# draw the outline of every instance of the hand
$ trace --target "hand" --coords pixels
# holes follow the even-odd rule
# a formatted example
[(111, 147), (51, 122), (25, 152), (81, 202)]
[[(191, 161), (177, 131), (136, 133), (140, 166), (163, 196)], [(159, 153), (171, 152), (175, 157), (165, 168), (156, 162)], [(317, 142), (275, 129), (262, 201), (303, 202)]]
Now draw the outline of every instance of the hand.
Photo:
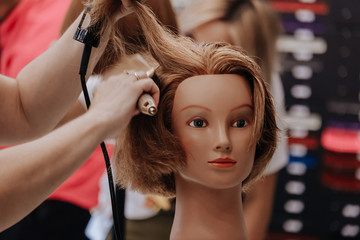
[[(138, 0), (121, 0), (122, 4), (121, 3), (120, 10), (119, 9), (118, 13), (115, 18), (115, 21), (119, 20), (120, 18), (124, 17), (129, 14), (133, 12), (134, 10), (134, 5), (133, 1), (140, 1)], [(141, 1), (139, 2), (143, 2), (145, 1)]]
[(141, 3), (146, 1), (144, 0), (111, 0), (113, 1), (105, 0), (93, 0), (90, 5), (92, 14), (91, 13), (92, 18), (98, 20), (102, 19), (102, 20), (107, 18), (107, 19), (112, 21), (115, 22), (133, 12), (134, 12), (135, 8), (135, 1), (141, 2)]
[(138, 100), (142, 93), (147, 92), (152, 96), (157, 106), (158, 105), (159, 99), (159, 89), (151, 78), (142, 78), (138, 80), (135, 75), (122, 73), (124, 74), (113, 75), (102, 81), (102, 82), (96, 89), (94, 93), (94, 98), (89, 110), (89, 113), (93, 114), (94, 118), (99, 119), (103, 122), (104, 131), (105, 131), (106, 138), (114, 137), (118, 136), (121, 132), (128, 124), (133, 116), (138, 114), (139, 112), (136, 105)]

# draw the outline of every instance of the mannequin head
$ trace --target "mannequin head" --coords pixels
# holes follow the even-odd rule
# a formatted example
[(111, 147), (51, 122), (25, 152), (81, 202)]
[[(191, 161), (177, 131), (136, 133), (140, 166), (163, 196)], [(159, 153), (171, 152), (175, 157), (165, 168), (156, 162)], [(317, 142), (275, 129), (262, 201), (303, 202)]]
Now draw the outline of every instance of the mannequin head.
[[(186, 147), (186, 143), (177, 127), (175, 119), (174, 101), (177, 94), (181, 93), (177, 88), (183, 89), (186, 83), (193, 82), (196, 86), (189, 86), (200, 93), (208, 88), (208, 84), (204, 85), (200, 82), (196, 85), (198, 79), (204, 77), (212, 77), (221, 76), (222, 85), (228, 84), (226, 76), (234, 76), (242, 85), (236, 88), (236, 94), (223, 92), (229, 88), (220, 89), (218, 94), (230, 96), (236, 99), (242, 91), (246, 91), (250, 99), (249, 106), (242, 110), (252, 117), (251, 127), (245, 128), (247, 132), (246, 144), (239, 146), (249, 158), (241, 166), (241, 171), (232, 177), (231, 181), (222, 184), (234, 184), (234, 177), (239, 178), (237, 183), (242, 182), (244, 190), (260, 176), (272, 155), (276, 145), (277, 130), (271, 97), (266, 88), (257, 65), (238, 48), (225, 44), (211, 44), (197, 45), (185, 38), (175, 38), (175, 42), (179, 42), (187, 50), (182, 52), (182, 48), (171, 48), (173, 52), (172, 56), (162, 55), (160, 66), (156, 71), (159, 82), (161, 95), (158, 110), (158, 114), (154, 117), (139, 115), (133, 118), (125, 134), (118, 139), (116, 149), (114, 153), (118, 184), (125, 187), (129, 186), (144, 193), (154, 193), (169, 196), (175, 196), (175, 182), (174, 177), (176, 173), (186, 174), (186, 170), (192, 168), (190, 161), (191, 150)], [(213, 148), (198, 149), (207, 152), (213, 151)], [(226, 186), (219, 183), (219, 188)], [(165, 52), (153, 53), (161, 55)], [(238, 145), (232, 147), (238, 150)], [(240, 101), (236, 104), (241, 105)]]
[[(160, 64), (155, 73), (160, 90), (160, 98), (157, 115), (153, 117), (142, 115), (138, 115), (134, 117), (123, 135), (117, 139), (117, 145), (113, 155), (117, 174), (117, 182), (120, 186), (127, 187), (131, 186), (133, 190), (138, 190), (143, 193), (153, 193), (168, 196), (175, 196), (175, 174), (190, 168), (189, 148), (185, 147), (185, 143), (174, 124), (174, 101), (179, 85), (181, 89), (188, 83), (193, 81), (196, 85), (199, 79), (221, 75), (225, 85), (230, 75), (238, 80), (237, 92), (245, 91), (251, 99), (246, 110), (252, 112), (252, 125), (243, 129), (249, 131), (248, 142), (245, 148), (249, 157), (248, 162), (242, 170), (236, 177), (244, 184), (243, 189), (251, 185), (261, 174), (273, 154), (276, 144), (277, 130), (272, 99), (265, 85), (259, 66), (238, 47), (225, 43), (196, 44), (189, 38), (174, 35), (159, 24), (154, 16), (145, 5), (135, 3), (135, 13), (141, 27), (141, 36), (147, 44), (146, 49), (131, 45), (127, 42), (121, 44), (120, 48), (124, 48), (127, 52), (139, 52), (146, 51)], [(198, 149), (203, 152), (212, 151), (209, 149)], [(197, 91), (201, 92), (207, 87), (203, 86)], [(225, 88), (219, 94), (226, 95)], [(111, 53), (105, 52), (103, 59)], [(236, 104), (241, 106), (241, 101)], [(234, 93), (230, 95), (235, 98)]]

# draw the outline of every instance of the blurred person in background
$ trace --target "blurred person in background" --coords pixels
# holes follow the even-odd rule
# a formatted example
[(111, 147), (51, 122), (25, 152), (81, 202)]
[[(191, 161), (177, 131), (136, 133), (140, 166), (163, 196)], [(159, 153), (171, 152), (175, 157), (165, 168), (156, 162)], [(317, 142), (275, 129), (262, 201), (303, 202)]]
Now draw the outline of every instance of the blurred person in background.
[(0, 2), (0, 47), (1, 51), (0, 60), (0, 73), (12, 78), (16, 77), (20, 70), (39, 55), (49, 48), (50, 45), (59, 38), (59, 31), (64, 16), (70, 4), (70, 0), (6, 0)]

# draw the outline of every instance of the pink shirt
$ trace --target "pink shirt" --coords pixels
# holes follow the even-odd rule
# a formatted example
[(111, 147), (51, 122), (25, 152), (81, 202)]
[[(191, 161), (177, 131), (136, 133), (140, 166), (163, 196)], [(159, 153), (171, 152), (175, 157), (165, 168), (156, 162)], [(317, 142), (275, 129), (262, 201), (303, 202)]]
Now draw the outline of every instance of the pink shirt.
[[(51, 44), (58, 39), (63, 19), (70, 4), (71, 0), (22, 0), (0, 25), (0, 73), (10, 77), (16, 77), (19, 71), (30, 62), (50, 47)], [(101, 149), (98, 147), (93, 155), (86, 161), (81, 168), (77, 171), (52, 194), (48, 199), (55, 199), (65, 201), (76, 205), (86, 209), (89, 209), (97, 205), (99, 186), (99, 180), (105, 169), (105, 164)], [(112, 150), (112, 146), (108, 146), (109, 154), (111, 156)]]
[[(99, 183), (100, 179), (103, 174), (105, 170), (105, 161), (100, 146), (95, 151), (79, 170), (78, 170), (57, 189), (49, 198), (50, 199), (60, 200), (74, 204), (85, 209), (89, 210), (94, 207), (98, 204)], [(113, 150), (113, 145), (106, 145), (110, 158)]]
[(46, 50), (59, 36), (60, 28), (64, 17), (70, 3), (70, 0), (22, 0), (13, 10), (8, 16), (0, 25), (0, 47), (1, 51), (0, 56), (0, 73), (7, 76), (14, 78), (23, 67)]

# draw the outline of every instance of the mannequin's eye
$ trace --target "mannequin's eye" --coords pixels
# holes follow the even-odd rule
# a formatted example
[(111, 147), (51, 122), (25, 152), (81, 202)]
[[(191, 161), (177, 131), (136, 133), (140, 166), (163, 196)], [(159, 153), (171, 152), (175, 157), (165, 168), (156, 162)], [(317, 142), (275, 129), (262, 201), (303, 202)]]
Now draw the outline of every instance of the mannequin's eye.
[(189, 122), (190, 127), (191, 126), (197, 128), (201, 128), (207, 126), (206, 122), (204, 120), (200, 119), (195, 119)]
[(242, 128), (248, 125), (248, 122), (246, 120), (242, 119), (235, 121), (232, 125), (232, 127), (241, 128)]

